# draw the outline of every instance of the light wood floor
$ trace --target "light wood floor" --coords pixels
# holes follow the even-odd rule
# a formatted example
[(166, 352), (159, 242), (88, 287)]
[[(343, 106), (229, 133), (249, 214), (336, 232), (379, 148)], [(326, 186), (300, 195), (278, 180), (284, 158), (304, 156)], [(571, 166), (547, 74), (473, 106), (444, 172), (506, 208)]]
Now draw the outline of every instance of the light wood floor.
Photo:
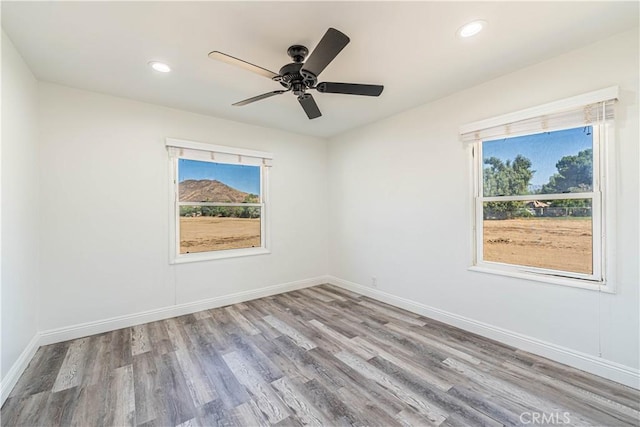
[(638, 391), (358, 295), (327, 285), (316, 287), (70, 341), (40, 348), (1, 410), (2, 425), (156, 426), (267, 425), (354, 425), (389, 426), (398, 425), (489, 426), (530, 424), (617, 426), (639, 425), (640, 395)]

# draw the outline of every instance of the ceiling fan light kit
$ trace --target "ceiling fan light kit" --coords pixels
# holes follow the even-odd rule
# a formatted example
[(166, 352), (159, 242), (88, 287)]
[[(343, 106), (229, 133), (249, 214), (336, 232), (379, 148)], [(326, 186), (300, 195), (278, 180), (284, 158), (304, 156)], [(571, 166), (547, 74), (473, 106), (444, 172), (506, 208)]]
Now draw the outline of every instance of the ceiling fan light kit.
[(237, 102), (231, 105), (242, 106), (283, 93), (290, 92), (297, 96), (299, 102), (309, 119), (314, 119), (322, 115), (313, 97), (307, 90), (316, 90), (321, 93), (331, 93), (370, 96), (379, 96), (385, 88), (381, 85), (326, 82), (318, 83), (318, 76), (335, 58), (349, 42), (350, 40), (344, 33), (330, 27), (306, 61), (309, 51), (304, 45), (291, 45), (287, 51), (293, 62), (284, 65), (277, 73), (218, 51), (209, 52), (209, 57), (218, 60), (237, 66), (261, 75), (281, 84), (286, 89), (273, 91)]

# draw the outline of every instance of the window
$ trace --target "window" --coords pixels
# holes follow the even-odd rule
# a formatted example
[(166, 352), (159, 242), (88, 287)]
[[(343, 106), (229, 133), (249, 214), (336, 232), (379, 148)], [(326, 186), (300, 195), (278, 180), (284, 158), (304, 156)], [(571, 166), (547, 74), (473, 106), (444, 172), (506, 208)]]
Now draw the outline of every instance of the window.
[(267, 153), (172, 139), (167, 139), (172, 171), (171, 188), (171, 260), (178, 263), (267, 253), (267, 219), (269, 211), (267, 193), (268, 172), (272, 155)]
[(474, 180), (474, 269), (600, 290), (606, 285), (607, 257), (605, 235), (608, 203), (605, 190), (607, 146), (612, 144), (614, 101), (617, 96), (617, 88), (612, 88), (468, 125), (461, 130), (463, 140), (473, 142)]

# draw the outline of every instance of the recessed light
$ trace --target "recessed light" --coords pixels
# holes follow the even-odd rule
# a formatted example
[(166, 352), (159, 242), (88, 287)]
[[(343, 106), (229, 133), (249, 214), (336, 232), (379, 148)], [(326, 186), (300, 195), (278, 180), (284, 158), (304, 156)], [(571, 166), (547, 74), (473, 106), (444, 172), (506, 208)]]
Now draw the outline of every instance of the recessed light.
[(166, 73), (170, 72), (171, 68), (166, 64), (161, 62), (153, 61), (148, 64), (155, 70), (159, 72)]
[(470, 37), (475, 35), (479, 33), (486, 26), (487, 22), (482, 20), (477, 20), (466, 24), (460, 28), (457, 32), (458, 36), (464, 38)]

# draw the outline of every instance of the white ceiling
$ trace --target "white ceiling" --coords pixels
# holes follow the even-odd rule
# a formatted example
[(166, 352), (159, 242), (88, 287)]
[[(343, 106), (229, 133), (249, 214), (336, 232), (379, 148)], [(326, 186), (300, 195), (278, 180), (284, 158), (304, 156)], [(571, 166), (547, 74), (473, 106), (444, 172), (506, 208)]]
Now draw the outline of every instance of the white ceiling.
[[(629, 29), (638, 25), (638, 2), (247, 2), (2, 2), (2, 25), (38, 79), (253, 124), (283, 129), (303, 134), (326, 137), (366, 124)], [(231, 107), (233, 102), (281, 88), (278, 84), (258, 75), (206, 57), (209, 51), (218, 50), (277, 72), (289, 59), (285, 51), (291, 44), (303, 44), (312, 50), (329, 27), (337, 28), (349, 36), (352, 41), (320, 76), (320, 81), (384, 84), (386, 88), (380, 98), (313, 93), (324, 116), (310, 122), (292, 94), (285, 94), (242, 107)], [(474, 19), (488, 20), (487, 29), (472, 39), (458, 39), (455, 34), (460, 26)], [(161, 75), (146, 66), (151, 59), (171, 64), (173, 72)]]

